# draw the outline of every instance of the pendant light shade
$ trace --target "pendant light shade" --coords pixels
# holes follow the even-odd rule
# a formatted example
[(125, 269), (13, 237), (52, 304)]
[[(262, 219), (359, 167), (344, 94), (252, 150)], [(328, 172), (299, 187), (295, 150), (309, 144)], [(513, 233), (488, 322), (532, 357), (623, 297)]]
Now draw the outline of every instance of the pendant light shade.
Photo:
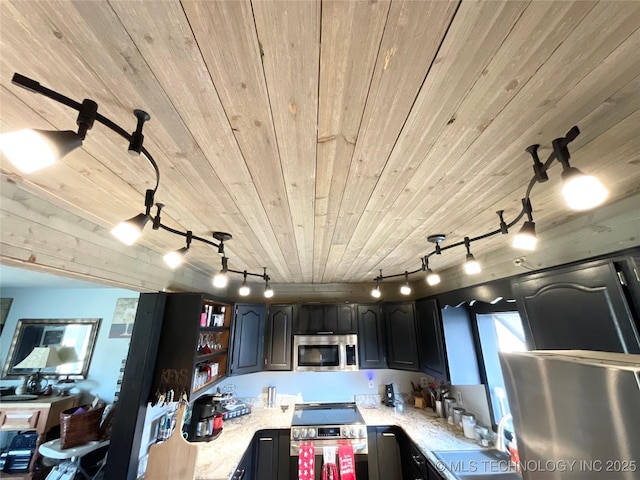
[(228, 282), (228, 278), (226, 273), (222, 270), (221, 270), (214, 276), (213, 281), (213, 286), (217, 288), (224, 288), (227, 286)]
[(151, 218), (149, 214), (141, 213), (128, 220), (122, 222), (112, 229), (111, 232), (115, 237), (123, 243), (129, 246), (133, 245), (141, 235), (144, 227)]
[(472, 275), (473, 274), (477, 274), (481, 272), (481, 267), (478, 261), (476, 260), (472, 254), (467, 254), (465, 263), (464, 265), (465, 273)]
[(244, 271), (244, 279), (242, 284), (238, 292), (240, 296), (247, 296), (249, 295), (251, 290), (247, 284), (247, 271)]
[(273, 290), (268, 283), (266, 283), (264, 293), (265, 298), (271, 298), (274, 296), (274, 292)]
[(531, 221), (525, 221), (521, 229), (516, 235), (513, 240), (512, 246), (515, 248), (531, 251), (534, 251), (536, 247), (537, 241), (535, 230), (535, 222)]
[(250, 289), (246, 283), (246, 280), (239, 289), (239, 295), (242, 296), (248, 296), (250, 293)]
[(28, 174), (50, 166), (70, 152), (82, 145), (83, 139), (78, 133), (69, 130), (65, 131), (51, 131), (27, 129), (0, 135), (0, 149), (11, 163), (22, 172)]
[(578, 169), (574, 167), (567, 167), (562, 172), (561, 177), (563, 182), (562, 193), (569, 208), (576, 210), (587, 210), (595, 207), (603, 203), (606, 199), (608, 195), (608, 191), (597, 178), (583, 173)]
[(379, 298), (381, 297), (381, 293), (379, 285), (378, 285), (372, 289), (371, 292), (371, 296), (375, 298)]
[(433, 286), (438, 285), (441, 281), (441, 279), (439, 275), (429, 268), (427, 271), (426, 282), (427, 280), (428, 285)]
[(175, 269), (182, 264), (186, 255), (188, 254), (189, 250), (187, 247), (182, 247), (182, 248), (165, 254), (163, 258), (165, 262), (171, 269)]
[(405, 284), (402, 285), (400, 289), (400, 293), (404, 295), (408, 295), (411, 294), (411, 290), (412, 291), (408, 281), (408, 272), (405, 272)]

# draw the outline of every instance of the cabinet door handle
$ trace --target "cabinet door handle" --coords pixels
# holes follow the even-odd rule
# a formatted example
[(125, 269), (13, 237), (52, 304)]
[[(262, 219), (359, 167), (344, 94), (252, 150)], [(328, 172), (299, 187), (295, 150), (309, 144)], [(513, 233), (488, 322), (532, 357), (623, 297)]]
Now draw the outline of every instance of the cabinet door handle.
[(412, 458), (415, 463), (419, 466), (420, 466), (424, 465), (424, 461), (421, 456), (413, 454), (412, 453)]
[(320, 331), (316, 333), (319, 335), (329, 335), (335, 333), (332, 331)]
[(245, 470), (243, 469), (241, 470), (236, 470), (233, 480), (241, 480), (243, 479), (245, 474)]

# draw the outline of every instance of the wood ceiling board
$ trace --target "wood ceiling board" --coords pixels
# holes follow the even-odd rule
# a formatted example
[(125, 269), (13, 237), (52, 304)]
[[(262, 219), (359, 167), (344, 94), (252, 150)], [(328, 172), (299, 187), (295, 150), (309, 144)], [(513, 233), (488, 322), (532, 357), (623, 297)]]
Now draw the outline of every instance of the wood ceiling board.
[(326, 2), (322, 2), (322, 39), (320, 64), (317, 162), (316, 176), (315, 227), (314, 256), (313, 260), (314, 282), (322, 281), (340, 206), (344, 193), (348, 172), (365, 106), (368, 91), (371, 81), (390, 3), (381, 1), (373, 3), (368, 1)]
[(334, 278), (342, 260), (334, 251), (335, 246), (347, 245), (363, 212), (417, 95), (449, 24), (458, 6), (457, 2), (409, 2), (392, 3), (364, 113), (335, 230), (323, 280), (328, 282)]
[(249, 2), (217, 2), (204, 1), (182, 3), (184, 8), (241, 151), (276, 235), (292, 279), (301, 282), (302, 274), (299, 259), (293, 252), (297, 252), (294, 229), (280, 162), (260, 53), (260, 48)]
[[(236, 225), (228, 226), (235, 239), (229, 245), (231, 252), (237, 240), (245, 238), (256, 262), (260, 265), (268, 258), (281, 278), (288, 278), (289, 274), (282, 252), (278, 247), (275, 235), (234, 136), (223, 108), (181, 5), (177, 2), (115, 2), (110, 3), (163, 89), (170, 94), (174, 105), (208, 161), (209, 165), (193, 165), (200, 168), (197, 174), (210, 187), (206, 190), (214, 192), (224, 189), (245, 218), (244, 235), (237, 235)], [(254, 232), (247, 236), (249, 228)]]
[(262, 60), (286, 191), (291, 213), (303, 283), (310, 283), (313, 278), (313, 265), (317, 130), (318, 108), (318, 86), (320, 43), (320, 2), (291, 0), (274, 2), (255, 1), (252, 5), (257, 34), (262, 48), (263, 56)]
[[(368, 266), (374, 265), (393, 248), (395, 227), (388, 229), (383, 238), (374, 232), (381, 226), (381, 218), (395, 216), (399, 222), (405, 222), (410, 218), (414, 225), (421, 223), (429, 210), (420, 210), (398, 217), (389, 206), (402, 192), (406, 196), (412, 194), (411, 190), (403, 191), (409, 181), (423, 186), (423, 190), (428, 187), (430, 180), (437, 168), (422, 161), (443, 129), (454, 130), (454, 138), (463, 135), (466, 129), (461, 125), (448, 125), (449, 120), (455, 116), (460, 104), (503, 43), (526, 8), (527, 2), (490, 2), (482, 4), (464, 2), (458, 10), (436, 59), (427, 76), (396, 145), (378, 182), (345, 253), (345, 260), (339, 273), (345, 279), (348, 272), (359, 271), (358, 266), (351, 264), (355, 260), (368, 261)], [(383, 242), (388, 246), (384, 251), (377, 249)], [(372, 247), (367, 252), (362, 248), (368, 243)], [(438, 163), (444, 167), (446, 163), (442, 157)]]
[[(551, 58), (523, 88), (472, 146), (454, 167), (447, 166), (448, 170), (438, 188), (431, 190), (421, 188), (419, 171), (396, 202), (399, 207), (410, 205), (403, 211), (409, 216), (415, 207), (426, 212), (433, 205), (438, 205), (440, 213), (434, 224), (430, 221), (426, 230), (406, 225), (398, 231), (397, 223), (380, 222), (390, 231), (397, 232), (400, 238), (412, 233), (426, 236), (436, 230), (441, 231), (447, 222), (464, 226), (478, 214), (478, 204), (465, 199), (478, 197), (478, 192), (482, 192), (482, 197), (499, 196), (501, 182), (513, 184), (514, 179), (511, 175), (501, 180), (499, 175), (491, 188), (487, 188), (488, 184), (482, 184), (482, 174), (491, 175), (504, 170), (507, 164), (523, 157), (522, 150), (532, 142), (549, 143), (551, 138), (539, 140), (541, 135), (556, 128), (555, 136), (562, 136), (568, 128), (567, 114), (551, 105), (538, 106), (535, 115), (531, 106), (533, 101), (544, 93), (556, 91), (559, 99), (568, 94), (574, 97), (567, 108), (575, 109), (585, 104), (587, 111), (597, 107), (599, 100), (583, 90), (576, 92), (569, 87), (577, 88), (582, 77), (598, 67), (611, 51), (600, 47), (600, 55), (590, 59), (589, 63), (575, 64), (572, 70), (561, 65), (571, 64), (571, 59), (580, 52), (585, 41), (583, 35), (592, 29), (601, 30), (617, 19), (620, 25), (609, 32), (609, 49), (614, 48), (623, 40), (621, 47), (628, 48), (624, 41), (635, 28), (635, 23), (628, 21), (619, 9), (606, 15), (600, 11), (592, 11), (585, 20), (586, 24), (576, 31), (559, 47)], [(505, 134), (515, 122), (522, 123), (514, 132), (526, 132), (517, 140), (506, 138)], [(625, 71), (619, 81), (623, 83), (638, 72), (627, 63), (619, 66)], [(598, 89), (612, 90), (618, 88), (614, 80), (611, 85), (603, 84), (603, 76), (598, 76), (596, 85)], [(610, 63), (601, 69), (608, 79), (620, 73)], [(437, 144), (430, 154), (436, 158), (444, 158), (445, 150), (439, 151)], [(467, 214), (464, 220), (450, 218), (453, 212)], [(372, 239), (387, 238), (384, 231), (371, 236)], [(457, 192), (441, 200), (440, 194), (446, 191)], [(548, 78), (554, 78), (553, 87), (549, 89)], [(456, 186), (460, 179), (465, 179), (465, 184)], [(402, 213), (395, 218), (404, 218)]]

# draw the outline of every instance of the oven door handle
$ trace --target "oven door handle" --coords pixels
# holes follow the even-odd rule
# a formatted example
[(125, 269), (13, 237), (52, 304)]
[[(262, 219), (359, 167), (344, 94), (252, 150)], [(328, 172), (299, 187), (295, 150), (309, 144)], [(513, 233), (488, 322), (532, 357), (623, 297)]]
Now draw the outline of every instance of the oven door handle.
[[(341, 443), (335, 442), (323, 442), (305, 442), (304, 445), (297, 442), (291, 442), (290, 447), (290, 456), (294, 456), (299, 454), (299, 450), (301, 446), (312, 444), (315, 444), (317, 450), (325, 446), (329, 447), (333, 447), (337, 450)], [(351, 443), (354, 453), (364, 450), (368, 447), (366, 442), (364, 443)], [(316, 454), (320, 454), (317, 451)]]

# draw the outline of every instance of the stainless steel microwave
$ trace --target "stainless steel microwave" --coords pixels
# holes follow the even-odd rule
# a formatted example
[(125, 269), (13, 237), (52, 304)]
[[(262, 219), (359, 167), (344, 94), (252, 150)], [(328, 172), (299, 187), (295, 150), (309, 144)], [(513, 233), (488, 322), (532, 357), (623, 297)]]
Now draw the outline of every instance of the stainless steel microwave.
[(358, 370), (358, 358), (357, 335), (294, 335), (293, 366), (294, 371), (349, 371)]

